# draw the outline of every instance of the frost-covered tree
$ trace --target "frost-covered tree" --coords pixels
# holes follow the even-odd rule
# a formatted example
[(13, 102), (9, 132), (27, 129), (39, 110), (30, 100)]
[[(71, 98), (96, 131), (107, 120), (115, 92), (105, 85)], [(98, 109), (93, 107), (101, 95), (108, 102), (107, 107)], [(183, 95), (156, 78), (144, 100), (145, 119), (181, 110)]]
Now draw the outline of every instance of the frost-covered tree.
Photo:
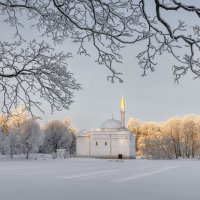
[(38, 152), (40, 146), (42, 141), (41, 140), (41, 132), (39, 124), (34, 119), (30, 119), (25, 121), (21, 127), (19, 135), (19, 140), (21, 151), (26, 154), (26, 159), (30, 158), (29, 157), (29, 153), (33, 153)]
[(161, 135), (159, 127), (159, 124), (155, 122), (146, 122), (142, 124), (140, 130), (141, 131), (140, 136), (138, 139), (138, 147), (139, 153), (140, 155), (144, 155), (149, 158), (161, 158), (162, 156), (160, 141), (161, 141)]
[[(145, 122), (140, 124), (139, 131), (139, 136), (137, 142), (137, 155), (142, 156), (149, 158), (164, 158), (170, 159), (182, 157), (185, 158), (200, 156), (200, 117), (196, 115), (186, 115), (182, 117), (172, 117), (166, 121), (158, 123), (156, 122)], [(138, 120), (129, 120), (129, 129), (132, 130), (136, 128), (134, 125)], [(131, 121), (132, 121), (133, 125), (131, 129)]]
[(72, 143), (70, 146), (70, 151), (71, 153), (75, 153), (76, 149), (76, 138), (77, 130), (71, 121), (68, 117), (65, 117), (63, 121), (63, 122), (67, 128), (71, 133), (73, 138)]
[(19, 128), (24, 122), (25, 121), (31, 117), (29, 113), (26, 109), (25, 105), (23, 104), (19, 104), (21, 105), (18, 105), (16, 109), (11, 113), (11, 117), (9, 119), (9, 127), (14, 128)]
[(73, 137), (71, 132), (70, 131), (62, 121), (58, 120), (55, 120), (45, 125), (44, 130), (44, 148), (46, 153), (56, 153), (56, 150), (60, 148), (63, 148), (69, 150), (70, 146), (72, 143)]
[(16, 133), (18, 128), (11, 128), (10, 125), (10, 118), (8, 116), (2, 115), (0, 117), (0, 135), (1, 133), (0, 146), (1, 152), (8, 154), (13, 158), (13, 155), (15, 151), (16, 143)]
[(31, 116), (26, 109), (26, 107), (22, 104), (20, 104), (11, 114), (11, 115), (7, 117), (7, 123), (8, 129), (6, 136), (6, 144), (7, 154), (9, 154), (13, 159), (13, 155), (20, 152), (20, 147), (18, 139), (19, 139), (19, 135), (21, 128), (21, 127), (25, 121), (29, 119)]
[(77, 129), (76, 128), (73, 124), (69, 117), (65, 117), (63, 120), (63, 122), (70, 132), (75, 135), (77, 133)]
[(7, 135), (6, 136), (6, 144), (7, 154), (9, 154), (11, 159), (13, 158), (14, 154), (18, 153), (16, 152), (19, 151), (19, 144), (17, 138), (18, 136), (19, 138), (18, 132), (19, 134), (19, 128), (17, 128), (17, 130), (13, 128), (9, 128), (9, 131)]
[(174, 152), (175, 158), (181, 157), (182, 155), (181, 148), (183, 127), (182, 124), (182, 119), (179, 117), (173, 117), (166, 121), (164, 128), (163, 126), (163, 132), (167, 133), (167, 134), (171, 139), (172, 144), (173, 144), (172, 148)]
[(171, 138), (172, 148), (174, 152), (174, 156), (175, 158), (182, 157), (187, 157), (185, 158), (193, 157), (197, 154), (196, 153), (200, 147), (200, 137), (199, 120), (199, 116), (195, 115), (186, 115), (182, 117), (173, 117), (168, 120), (165, 124), (163, 131), (163, 132), (167, 133), (170, 137)]
[(129, 131), (132, 133), (136, 134), (136, 149), (138, 152), (138, 145), (137, 147), (138, 141), (137, 143), (139, 136), (140, 138), (140, 131), (141, 123), (139, 119), (134, 118), (130, 118), (127, 125)]
[(6, 149), (6, 136), (3, 132), (1, 128), (0, 131), (0, 154), (5, 154), (6, 150), (5, 147)]
[(0, 131), (5, 134), (9, 133), (8, 132), (8, 117), (4, 115), (1, 115), (0, 118), (0, 128), (1, 130)]
[(164, 123), (150, 122), (145, 122), (141, 124), (140, 131), (140, 136), (138, 139), (138, 154), (145, 157), (149, 158), (158, 159), (170, 159), (174, 158), (173, 144), (170, 136), (166, 130), (166, 124)]
[(192, 133), (191, 142), (192, 140), (191, 145), (191, 149), (192, 157), (199, 156), (200, 156), (200, 116), (196, 116), (194, 120), (195, 120), (195, 131), (193, 135)]
[(22, 99), (30, 112), (32, 106), (37, 106), (40, 110), (40, 102), (33, 98), (33, 94), (37, 94), (51, 104), (52, 110), (56, 109), (67, 108), (72, 103), (73, 91), (80, 88), (73, 76), (66, 68), (66, 59), (70, 54), (55, 53), (50, 45), (42, 41), (25, 41), (23, 31), (27, 24), (36, 32), (40, 32), (41, 35), (52, 39), (55, 44), (60, 44), (66, 40), (76, 43), (78, 54), (89, 55), (94, 52), (96, 61), (109, 69), (111, 73), (107, 78), (112, 81), (116, 78), (122, 81), (120, 74), (114, 67), (116, 62), (120, 63), (123, 59), (119, 51), (126, 46), (142, 42), (143, 48), (137, 57), (140, 65), (145, 76), (148, 70), (153, 71), (161, 54), (169, 54), (174, 60), (173, 70), (176, 82), (189, 71), (193, 73), (196, 77), (200, 77), (200, 63), (198, 58), (200, 46), (200, 28), (199, 24), (200, 8), (197, 1), (190, 2), (177, 0), (101, 0), (86, 0), (82, 1), (78, 0), (47, 0), (43, 1), (39, 0), (30, 1), (24, 0), (1, 0), (0, 7), (1, 22), (8, 25), (15, 38), (15, 42), (0, 41), (0, 90), (4, 95), (4, 105), (3, 110), (8, 112), (12, 106), (17, 104)]
[(196, 115), (187, 115), (182, 118), (183, 123), (183, 153), (185, 157), (189, 158), (190, 156), (194, 157), (196, 153), (197, 149), (199, 145), (199, 143), (197, 139), (199, 139), (200, 130), (199, 127), (199, 117)]
[(9, 128), (7, 134), (3, 133), (0, 133), (0, 151), (2, 154), (9, 155), (11, 159), (15, 156), (13, 155), (16, 154), (19, 152), (19, 146), (17, 138), (16, 130), (14, 129)]

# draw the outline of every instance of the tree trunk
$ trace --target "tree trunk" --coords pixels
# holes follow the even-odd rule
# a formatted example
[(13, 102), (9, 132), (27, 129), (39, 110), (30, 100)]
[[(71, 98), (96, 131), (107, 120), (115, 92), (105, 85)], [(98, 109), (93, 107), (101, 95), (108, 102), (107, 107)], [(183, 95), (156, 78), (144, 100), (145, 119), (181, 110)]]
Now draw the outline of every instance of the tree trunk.
[(13, 153), (11, 149), (11, 155), (10, 153), (11, 159), (13, 159)]
[(192, 152), (191, 152), (192, 154), (192, 158), (196, 157), (195, 156), (195, 152), (194, 143), (192, 143)]

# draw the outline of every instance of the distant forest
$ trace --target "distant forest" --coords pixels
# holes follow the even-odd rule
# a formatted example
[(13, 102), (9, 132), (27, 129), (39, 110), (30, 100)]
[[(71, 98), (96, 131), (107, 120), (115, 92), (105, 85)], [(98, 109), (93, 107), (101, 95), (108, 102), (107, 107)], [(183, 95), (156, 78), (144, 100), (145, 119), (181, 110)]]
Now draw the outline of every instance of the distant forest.
[(136, 134), (136, 141), (137, 155), (142, 157), (156, 159), (163, 159), (194, 158), (200, 156), (200, 116), (192, 114), (190, 115), (186, 115), (182, 117), (173, 117), (164, 122), (146, 122), (142, 123), (140, 120), (133, 118), (129, 119), (128, 123), (128, 127), (129, 131)]

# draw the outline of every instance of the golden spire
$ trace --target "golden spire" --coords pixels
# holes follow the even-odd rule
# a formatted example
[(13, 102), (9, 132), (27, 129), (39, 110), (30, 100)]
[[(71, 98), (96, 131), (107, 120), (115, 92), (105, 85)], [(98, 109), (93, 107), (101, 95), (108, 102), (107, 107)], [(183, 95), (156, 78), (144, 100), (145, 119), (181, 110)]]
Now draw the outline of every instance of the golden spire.
[(121, 111), (124, 112), (125, 110), (125, 101), (123, 96), (122, 95), (121, 102)]

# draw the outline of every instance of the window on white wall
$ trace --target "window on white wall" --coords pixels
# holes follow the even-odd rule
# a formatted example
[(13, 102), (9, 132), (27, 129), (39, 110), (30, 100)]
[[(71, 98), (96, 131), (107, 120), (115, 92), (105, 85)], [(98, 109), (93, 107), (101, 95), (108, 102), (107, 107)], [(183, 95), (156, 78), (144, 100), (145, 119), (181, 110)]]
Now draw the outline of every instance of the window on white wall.
[(98, 142), (96, 142), (96, 146), (98, 146)]
[(107, 141), (105, 141), (105, 146), (107, 146)]

